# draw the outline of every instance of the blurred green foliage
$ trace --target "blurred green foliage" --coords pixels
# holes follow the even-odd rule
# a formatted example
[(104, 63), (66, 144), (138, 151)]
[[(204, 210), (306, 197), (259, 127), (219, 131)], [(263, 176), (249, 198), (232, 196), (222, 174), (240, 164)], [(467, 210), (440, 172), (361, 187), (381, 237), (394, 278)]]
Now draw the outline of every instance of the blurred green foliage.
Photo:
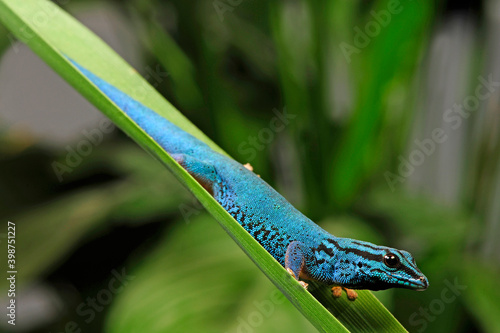
[[(154, 68), (159, 64), (171, 75), (156, 88), (231, 156), (244, 163), (249, 161), (260, 175), (292, 200), (301, 210), (336, 235), (357, 238), (409, 250), (431, 282), (428, 290), (420, 293), (397, 289), (375, 293), (409, 331), (423, 332), (478, 331), (499, 332), (499, 297), (495, 283), (499, 270), (499, 262), (483, 259), (480, 246), (485, 228), (485, 203), (493, 200), (495, 182), (480, 178), (483, 165), (495, 171), (498, 160), (479, 153), (474, 158), (478, 168), (470, 171), (463, 184), (478, 183), (464, 188), (463, 201), (450, 205), (402, 186), (393, 191), (384, 179), (384, 171), (395, 171), (416, 127), (418, 92), (416, 82), (423, 71), (422, 58), (429, 53), (429, 45), (440, 17), (440, 4), (426, 1), (401, 1), (402, 10), (364, 47), (347, 57), (339, 46), (342, 42), (354, 45), (355, 29), (375, 20), (371, 11), (379, 12), (388, 8), (392, 0), (364, 1), (247, 1), (217, 9), (218, 1), (152, 1), (124, 0), (113, 4), (133, 27), (143, 46), (145, 65)], [(75, 286), (73, 293), (58, 292), (69, 313), (39, 330), (63, 330), (67, 320), (82, 320), (73, 309), (108, 283), (110, 270), (124, 264), (134, 275), (144, 277), (126, 287), (91, 326), (80, 325), (84, 331), (133, 332), (233, 332), (259, 312), (263, 322), (250, 327), (259, 332), (306, 332), (315, 330), (285, 299), (274, 302), (270, 316), (256, 305), (271, 300), (275, 289), (208, 216), (201, 212), (187, 192), (161, 166), (119, 134), (97, 148), (61, 185), (50, 171), (50, 162), (64, 158), (64, 154), (35, 145), (20, 148), (7, 130), (2, 139), (1, 183), (8, 185), (0, 192), (2, 201), (14, 203), (2, 212), (2, 219), (16, 220), (19, 227), (19, 257), (23, 264), (25, 285), (41, 281), (57, 286), (62, 282)], [(89, 282), (66, 273), (69, 264), (82, 249), (97, 256), (88, 248), (104, 238), (107, 246), (120, 256), (100, 263), (99, 274)], [(295, 117), (284, 131), (273, 132), (272, 141), (253, 146), (255, 154), (247, 154), (242, 147), (269, 127), (271, 119), (284, 110)], [(25, 178), (27, 156), (33, 168), (43, 170), (36, 175), (46, 186), (30, 199), (7, 186), (16, 187), (15, 179)], [(135, 239), (133, 246), (124, 246), (118, 230), (125, 227), (145, 239)], [(0, 51), (5, 51), (11, 42), (5, 30), (0, 28)], [(71, 13), (90, 2), (76, 0), (63, 5)], [(454, 294), (450, 287), (456, 282), (467, 287)], [(476, 75), (464, 76), (465, 84), (472, 85)], [(499, 175), (489, 172), (490, 180)]]

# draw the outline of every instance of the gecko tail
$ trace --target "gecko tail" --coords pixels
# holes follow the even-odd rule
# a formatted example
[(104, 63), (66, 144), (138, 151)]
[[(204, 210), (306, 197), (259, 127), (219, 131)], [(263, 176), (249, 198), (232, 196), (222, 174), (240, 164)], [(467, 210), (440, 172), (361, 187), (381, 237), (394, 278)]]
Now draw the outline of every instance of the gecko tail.
[(209, 149), (207, 145), (193, 136), (178, 127), (160, 115), (96, 75), (79, 64), (71, 58), (67, 57), (69, 61), (110, 99), (117, 106), (140, 127), (170, 154), (186, 154), (190, 155), (194, 154), (196, 149)]

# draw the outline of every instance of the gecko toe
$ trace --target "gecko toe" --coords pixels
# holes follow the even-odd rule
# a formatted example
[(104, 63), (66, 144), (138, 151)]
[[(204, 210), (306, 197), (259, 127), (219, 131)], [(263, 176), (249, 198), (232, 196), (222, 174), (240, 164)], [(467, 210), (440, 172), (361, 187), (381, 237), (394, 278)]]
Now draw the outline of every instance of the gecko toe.
[(247, 163), (243, 165), (244, 167), (250, 171), (253, 171), (253, 166), (249, 163)]
[(358, 295), (356, 291), (352, 289), (344, 288), (346, 292), (347, 296), (347, 298), (351, 301), (355, 301), (357, 299)]
[(342, 292), (342, 288), (339, 286), (335, 286), (330, 290), (332, 290), (332, 294), (334, 298), (337, 298), (341, 297)]
[(307, 290), (308, 288), (308, 283), (307, 283), (303, 281), (299, 281), (300, 285), (303, 287)]
[[(243, 165), (246, 169), (253, 172), (254, 171), (253, 166), (249, 163), (247, 163)], [(258, 174), (255, 175), (260, 178), (260, 175)]]

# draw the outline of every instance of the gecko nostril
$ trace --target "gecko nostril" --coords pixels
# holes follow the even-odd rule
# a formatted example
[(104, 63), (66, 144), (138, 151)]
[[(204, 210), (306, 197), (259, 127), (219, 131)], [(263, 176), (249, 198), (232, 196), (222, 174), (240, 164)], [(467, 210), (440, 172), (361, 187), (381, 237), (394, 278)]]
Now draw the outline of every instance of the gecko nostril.
[(428, 289), (426, 288), (430, 285), (429, 284), (425, 276), (422, 276), (417, 279), (422, 282), (424, 286), (424, 289)]

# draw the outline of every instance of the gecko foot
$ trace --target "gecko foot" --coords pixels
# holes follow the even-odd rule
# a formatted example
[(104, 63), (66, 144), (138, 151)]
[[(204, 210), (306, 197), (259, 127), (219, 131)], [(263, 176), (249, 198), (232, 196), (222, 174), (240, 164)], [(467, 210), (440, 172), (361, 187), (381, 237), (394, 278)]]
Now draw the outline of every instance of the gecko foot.
[[(296, 275), (294, 273), (290, 268), (286, 268), (287, 272), (295, 279), (296, 279)], [(298, 281), (300, 285), (306, 289), (307, 291), (308, 285), (309, 284), (303, 281)]]
[(249, 163), (247, 163), (243, 165), (247, 170), (248, 168), (248, 170), (253, 172), (253, 168), (251, 164)]
[(341, 297), (342, 293), (342, 289), (344, 289), (346, 291), (347, 297), (350, 301), (353, 301), (357, 299), (358, 295), (356, 291), (352, 289), (350, 289), (343, 287), (337, 286), (335, 286), (331, 288), (333, 297), (337, 298)]
[(286, 268), (287, 272), (295, 279), (296, 279), (296, 277), (294, 273), (290, 268)]
[[(253, 172), (253, 170), (254, 170), (252, 165), (249, 163), (247, 163), (243, 165), (247, 170), (248, 168), (248, 170)], [(261, 176), (257, 174), (258, 178), (259, 177)]]

